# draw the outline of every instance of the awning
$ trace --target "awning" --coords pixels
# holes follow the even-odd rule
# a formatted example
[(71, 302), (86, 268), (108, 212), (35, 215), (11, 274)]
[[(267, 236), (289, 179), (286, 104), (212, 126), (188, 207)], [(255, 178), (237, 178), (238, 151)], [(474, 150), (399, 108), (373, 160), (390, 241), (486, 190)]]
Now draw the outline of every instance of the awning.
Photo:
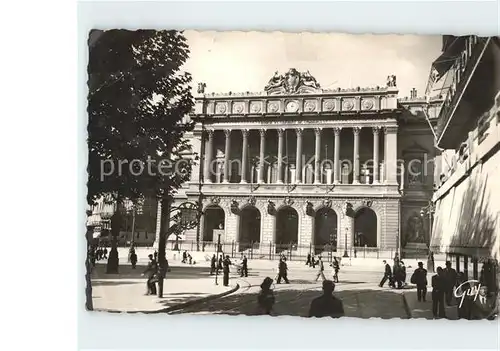
[(484, 258), (489, 257), (498, 258), (500, 225), (500, 182), (495, 181), (500, 170), (500, 152), (498, 152), (482, 164), (477, 166), (471, 171), (470, 175), (437, 202), (436, 218), (433, 230), (433, 236), (431, 240), (431, 250), (439, 252), (445, 252), (479, 257)]
[(451, 68), (456, 59), (460, 54), (463, 48), (464, 43), (466, 37), (460, 37), (446, 36), (449, 43), (443, 45), (443, 51), (439, 57), (432, 63), (432, 67), (436, 70), (440, 78), (441, 76)]

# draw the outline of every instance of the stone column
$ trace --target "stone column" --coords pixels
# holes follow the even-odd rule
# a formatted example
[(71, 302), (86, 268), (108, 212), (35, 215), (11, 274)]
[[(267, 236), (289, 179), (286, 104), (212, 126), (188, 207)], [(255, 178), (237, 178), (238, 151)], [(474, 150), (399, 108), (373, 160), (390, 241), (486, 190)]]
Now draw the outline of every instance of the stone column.
[(315, 155), (314, 176), (314, 184), (321, 184), (321, 175), (320, 162), (321, 134), (321, 128), (316, 128), (315, 131)]
[(207, 183), (212, 183), (211, 179), (211, 175), (212, 167), (211, 167), (213, 148), (213, 136), (214, 132), (213, 130), (209, 130), (207, 131), (208, 137), (206, 143), (205, 153), (205, 157), (204, 178), (204, 182)]
[(243, 141), (242, 144), (242, 155), (241, 176), (241, 183), (247, 183), (247, 175), (248, 155), (248, 136), (249, 130), (247, 129), (243, 129), (242, 132)]
[(375, 127), (372, 129), (373, 133), (373, 184), (378, 184), (379, 182), (379, 137), (380, 127)]
[(258, 179), (258, 183), (264, 183), (264, 176), (265, 162), (264, 158), (265, 152), (265, 134), (266, 130), (264, 129), (260, 129), (260, 153), (259, 158)]
[(296, 174), (295, 179), (297, 184), (303, 183), (302, 182), (302, 166), (301, 162), (302, 158), (302, 137), (303, 129), (299, 128), (297, 129), (296, 130), (297, 137), (296, 158)]
[(359, 184), (359, 137), (360, 129), (359, 127), (355, 127), (353, 128), (354, 138), (354, 143), (353, 164), (354, 162), (353, 169), (353, 180), (352, 184)]
[(230, 164), (230, 146), (231, 148), (230, 142), (231, 130), (227, 129), (228, 130), (224, 130), (225, 138), (225, 145), (224, 164), (224, 168), (223, 183), (227, 183), (229, 182)]
[(284, 138), (283, 134), (285, 133), (284, 129), (279, 129), (277, 130), (278, 134), (278, 152), (277, 159), (278, 157), (277, 164), (277, 173), (278, 171), (277, 181), (278, 185), (283, 183), (283, 142)]
[(390, 185), (397, 185), (397, 171), (398, 167), (397, 162), (397, 127), (387, 127), (384, 129), (386, 141), (386, 151), (385, 149), (386, 157), (386, 183)]
[(340, 174), (341, 170), (340, 165), (340, 136), (341, 128), (334, 128), (334, 184), (338, 184), (340, 180)]

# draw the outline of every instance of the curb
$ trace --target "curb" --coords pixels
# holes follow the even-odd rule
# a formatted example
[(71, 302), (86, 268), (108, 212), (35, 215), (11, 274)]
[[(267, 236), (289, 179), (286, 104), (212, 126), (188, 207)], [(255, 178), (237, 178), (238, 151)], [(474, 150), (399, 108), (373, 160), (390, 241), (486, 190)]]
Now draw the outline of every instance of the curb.
[(404, 293), (402, 293), (402, 296), (404, 308), (407, 315), (409, 319), (411, 319), (413, 318), (410, 307), (409, 306), (406, 297)]
[(240, 288), (240, 284), (236, 284), (236, 286), (225, 292), (217, 294), (209, 295), (202, 298), (192, 300), (157, 310), (149, 311), (125, 311), (106, 309), (93, 309), (97, 312), (120, 313), (135, 314), (137, 313), (150, 314), (169, 313), (177, 311), (197, 304), (206, 302), (220, 298), (224, 297), (235, 292)]

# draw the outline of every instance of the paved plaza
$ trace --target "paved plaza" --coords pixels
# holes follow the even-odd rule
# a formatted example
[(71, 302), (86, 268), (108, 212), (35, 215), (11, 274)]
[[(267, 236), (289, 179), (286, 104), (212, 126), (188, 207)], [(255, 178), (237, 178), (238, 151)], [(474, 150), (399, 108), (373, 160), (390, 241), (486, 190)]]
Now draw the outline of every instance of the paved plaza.
[[(169, 263), (171, 268), (164, 285), (164, 295), (161, 300), (156, 296), (146, 296), (146, 279), (140, 276), (144, 269), (144, 265), (138, 266), (136, 270), (132, 270), (125, 257), (121, 256), (120, 275), (109, 275), (105, 273), (105, 260), (97, 265), (93, 275), (93, 286), (94, 306), (95, 310), (106, 310), (136, 312), (147, 312), (160, 311), (170, 307), (173, 314), (226, 314), (230, 315), (243, 314), (251, 315), (255, 313), (257, 296), (261, 283), (265, 277), (275, 278), (277, 274), (277, 262), (265, 260), (249, 260), (249, 277), (239, 277), (236, 272), (236, 266), (232, 267), (229, 287), (222, 286), (222, 275), (218, 275), (218, 285), (215, 285), (215, 276), (209, 276), (209, 261), (199, 260), (193, 265), (181, 263), (178, 255), (168, 251)], [(340, 282), (336, 286), (335, 295), (343, 301), (346, 316), (366, 318), (432, 318), (431, 302), (421, 303), (416, 301), (416, 288), (409, 286), (403, 290), (392, 289), (386, 286), (382, 288), (377, 287), (382, 275), (382, 264), (378, 267), (371, 265), (364, 267), (349, 265), (342, 266), (339, 274)], [(275, 292), (276, 302), (274, 306), (274, 315), (307, 316), (311, 301), (321, 294), (321, 280), (315, 281), (317, 269), (306, 266), (303, 262), (294, 261), (288, 263), (290, 284), (275, 284), (273, 288)], [(325, 262), (325, 277), (332, 279), (332, 269)], [(171, 308), (187, 302), (191, 304), (183, 308)], [(225, 296), (220, 295), (235, 289), (238, 284), (238, 290)], [(408, 280), (415, 267), (410, 267), (407, 273)], [(453, 310), (446, 314), (453, 318)], [(431, 301), (429, 286), (428, 301)], [(240, 262), (234, 259), (233, 263)]]

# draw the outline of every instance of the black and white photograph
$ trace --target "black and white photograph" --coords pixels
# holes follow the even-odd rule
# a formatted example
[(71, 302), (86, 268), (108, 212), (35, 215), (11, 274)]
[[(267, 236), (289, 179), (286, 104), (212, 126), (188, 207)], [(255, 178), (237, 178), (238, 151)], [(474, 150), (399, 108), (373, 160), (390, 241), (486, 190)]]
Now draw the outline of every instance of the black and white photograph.
[(86, 238), (85, 276), (85, 309), (91, 313), (131, 313), (175, 315), (222, 315), (405, 319), (496, 320), (498, 313), (500, 230), (500, 159), (500, 38), (472, 35), (349, 34), (338, 32), (204, 31), (164, 29), (95, 29), (88, 32), (87, 165), (86, 228), (80, 234)]

